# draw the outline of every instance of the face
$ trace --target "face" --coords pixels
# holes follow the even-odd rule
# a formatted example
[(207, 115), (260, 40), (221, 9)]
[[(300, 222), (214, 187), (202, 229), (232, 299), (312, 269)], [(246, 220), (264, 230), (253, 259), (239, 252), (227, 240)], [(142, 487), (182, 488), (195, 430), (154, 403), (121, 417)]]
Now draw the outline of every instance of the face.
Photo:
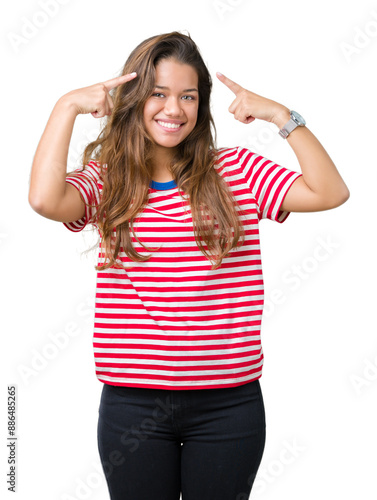
[(198, 77), (195, 69), (187, 64), (183, 64), (171, 59), (162, 59), (156, 66), (156, 85), (151, 95), (146, 102), (144, 108), (144, 123), (147, 130), (157, 144), (157, 148), (166, 153), (166, 148), (174, 148), (186, 138), (195, 127), (197, 119), (199, 99), (198, 86)]

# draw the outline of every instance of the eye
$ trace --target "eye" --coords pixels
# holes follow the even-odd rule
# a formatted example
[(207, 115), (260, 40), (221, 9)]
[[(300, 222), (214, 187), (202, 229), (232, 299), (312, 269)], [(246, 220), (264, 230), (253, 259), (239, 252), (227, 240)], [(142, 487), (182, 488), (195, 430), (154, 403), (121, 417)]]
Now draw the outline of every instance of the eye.
[(159, 93), (153, 93), (152, 96), (159, 97), (159, 96), (163, 96), (165, 94)]
[(190, 98), (188, 99), (183, 99), (186, 100), (195, 100), (195, 97), (191, 95), (185, 95), (187, 96), (183, 96), (183, 98)]

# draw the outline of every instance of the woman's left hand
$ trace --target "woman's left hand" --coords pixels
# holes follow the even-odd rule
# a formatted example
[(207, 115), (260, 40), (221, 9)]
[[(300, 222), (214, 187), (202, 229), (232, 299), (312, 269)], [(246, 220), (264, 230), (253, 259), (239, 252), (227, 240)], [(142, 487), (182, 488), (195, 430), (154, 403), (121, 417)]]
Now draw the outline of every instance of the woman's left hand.
[(232, 103), (228, 109), (230, 113), (234, 114), (234, 118), (243, 123), (248, 124), (257, 119), (268, 121), (266, 122), (277, 123), (280, 114), (289, 111), (286, 107), (274, 101), (261, 96), (245, 89), (230, 79), (220, 73), (216, 73), (219, 80), (223, 83), (236, 95), (236, 99)]

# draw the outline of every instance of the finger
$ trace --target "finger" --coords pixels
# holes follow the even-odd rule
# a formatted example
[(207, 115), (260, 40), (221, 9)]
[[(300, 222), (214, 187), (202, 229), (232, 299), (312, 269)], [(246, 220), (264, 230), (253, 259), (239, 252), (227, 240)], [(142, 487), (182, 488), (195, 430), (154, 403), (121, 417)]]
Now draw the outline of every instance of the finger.
[(246, 115), (244, 111), (240, 110), (236, 110), (236, 111), (234, 114), (234, 118), (242, 123), (247, 124), (248, 124), (254, 121), (255, 119), (256, 118), (251, 115), (247, 114)]
[(102, 108), (97, 110), (96, 111), (91, 113), (93, 117), (97, 118), (101, 118), (105, 116), (106, 114), (105, 110), (106, 109)]
[(106, 101), (102, 103), (100, 108), (94, 112), (91, 113), (93, 117), (97, 118), (101, 118), (105, 116), (109, 116), (113, 113), (112, 112), (114, 106), (112, 98), (108, 92), (105, 93), (106, 99)]
[(251, 116), (245, 116), (244, 112), (243, 114), (235, 114), (234, 117), (237, 120), (242, 123), (247, 124), (254, 120), (252, 118), (250, 121)]
[(248, 116), (244, 122), (244, 123), (248, 124), (255, 120), (255, 117), (252, 116)]
[(110, 105), (110, 100), (111, 98), (107, 92), (106, 93), (106, 100), (100, 104), (98, 108), (95, 112), (91, 113), (95, 118), (102, 118), (107, 115), (111, 114), (112, 109)]
[(216, 74), (219, 80), (223, 83), (236, 95), (241, 91), (244, 90), (241, 86), (224, 75), (218, 72)]
[(228, 109), (228, 110), (230, 113), (234, 113), (237, 107), (239, 102), (239, 98), (237, 96), (236, 98), (231, 104)]
[(136, 71), (132, 73), (128, 74), (108, 80), (104, 82), (103, 83), (107, 89), (109, 91), (115, 88), (120, 85), (125, 83), (133, 79), (137, 76), (137, 75)]

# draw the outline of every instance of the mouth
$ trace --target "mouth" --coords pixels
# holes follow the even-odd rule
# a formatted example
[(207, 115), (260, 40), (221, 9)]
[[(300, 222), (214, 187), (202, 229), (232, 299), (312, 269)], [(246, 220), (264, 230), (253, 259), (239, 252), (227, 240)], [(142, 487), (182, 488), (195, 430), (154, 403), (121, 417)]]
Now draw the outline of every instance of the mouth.
[(155, 120), (158, 126), (163, 130), (169, 132), (176, 132), (180, 130), (184, 125), (186, 123), (181, 123), (177, 122), (177, 123), (162, 121), (164, 120)]

